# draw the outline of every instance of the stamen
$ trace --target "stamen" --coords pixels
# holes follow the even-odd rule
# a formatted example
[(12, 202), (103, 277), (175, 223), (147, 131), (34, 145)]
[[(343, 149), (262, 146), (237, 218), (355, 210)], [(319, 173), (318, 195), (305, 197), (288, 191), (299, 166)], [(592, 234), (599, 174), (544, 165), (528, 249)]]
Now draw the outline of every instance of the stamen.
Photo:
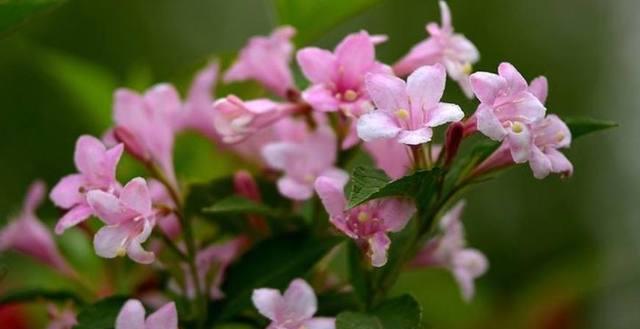
[(513, 122), (511, 127), (513, 132), (517, 134), (522, 133), (524, 130), (524, 126), (521, 122), (517, 121)]
[(362, 211), (361, 213), (360, 211), (357, 217), (358, 221), (363, 222), (365, 222), (369, 220), (370, 219), (370, 215), (366, 212)]
[(348, 90), (344, 92), (344, 99), (347, 101), (351, 102), (356, 100), (358, 96), (357, 92), (353, 91), (355, 90), (348, 89)]
[(462, 68), (462, 72), (466, 75), (470, 75), (473, 71), (473, 65), (472, 67), (471, 63), (468, 62), (464, 64)]
[(408, 119), (410, 115), (408, 111), (405, 109), (399, 109), (395, 111), (395, 115), (399, 118), (404, 120)]

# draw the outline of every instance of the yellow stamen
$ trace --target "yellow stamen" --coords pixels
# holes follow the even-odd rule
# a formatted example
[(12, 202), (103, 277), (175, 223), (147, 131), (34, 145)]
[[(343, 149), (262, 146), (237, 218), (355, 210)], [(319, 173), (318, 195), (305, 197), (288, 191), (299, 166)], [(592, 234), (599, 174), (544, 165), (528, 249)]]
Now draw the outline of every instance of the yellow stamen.
[(121, 246), (121, 247), (118, 248), (116, 255), (119, 257), (125, 256), (126, 254), (126, 248), (125, 248)]
[(395, 115), (399, 118), (405, 120), (409, 118), (410, 114), (406, 109), (399, 109), (395, 111)]
[(464, 64), (462, 68), (463, 73), (467, 74), (465, 75), (470, 75), (473, 71), (473, 65), (472, 67), (471, 63), (468, 62)]
[(358, 96), (358, 94), (354, 91), (350, 89), (348, 89), (344, 94), (344, 99), (347, 101), (351, 102), (356, 100)]
[(521, 123), (517, 121), (512, 124), (512, 131), (517, 134), (522, 133), (524, 130), (524, 125)]
[(358, 221), (363, 222), (365, 222), (369, 220), (370, 219), (370, 215), (366, 212), (360, 212), (357, 217)]
[(556, 136), (556, 138), (557, 142), (561, 142), (565, 137), (565, 136), (562, 132), (558, 132)]

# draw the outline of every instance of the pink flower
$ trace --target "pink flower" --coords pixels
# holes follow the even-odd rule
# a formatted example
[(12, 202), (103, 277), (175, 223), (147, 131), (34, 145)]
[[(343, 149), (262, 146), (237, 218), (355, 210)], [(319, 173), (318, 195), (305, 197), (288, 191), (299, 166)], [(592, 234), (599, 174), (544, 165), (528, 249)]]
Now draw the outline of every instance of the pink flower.
[(268, 329), (335, 329), (335, 319), (326, 317), (313, 317), (317, 310), (317, 299), (312, 288), (308, 283), (301, 279), (296, 279), (291, 282), (283, 296), (277, 289), (263, 288), (254, 290), (252, 300), (259, 313), (266, 317), (272, 321)]
[(165, 186), (159, 181), (151, 178), (148, 182), (148, 186), (153, 206), (162, 210), (157, 213), (156, 216), (157, 223), (161, 230), (169, 237), (173, 239), (177, 238), (180, 235), (181, 231), (180, 221), (176, 215), (176, 206), (174, 201), (171, 197)]
[(525, 162), (530, 152), (530, 132), (526, 125), (536, 122), (544, 117), (546, 110), (543, 104), (529, 89), (527, 82), (517, 70), (510, 63), (501, 63), (498, 69), (499, 75), (485, 72), (479, 72), (472, 74), (470, 78), (473, 90), (481, 103), (473, 116), (467, 123), (467, 134), (474, 132), (476, 129), (492, 139), (499, 141), (505, 140), (509, 143), (513, 158), (518, 163)]
[(288, 90), (293, 89), (294, 85), (292, 74), (289, 65), (294, 47), (291, 41), (296, 32), (294, 28), (289, 26), (285, 26), (275, 29), (269, 37), (254, 37), (250, 39), (248, 43), (241, 51), (238, 59), (225, 74), (224, 79), (226, 83), (251, 79), (256, 80), (281, 97), (285, 97)]
[(474, 286), (474, 280), (485, 273), (488, 268), (488, 262), (485, 256), (478, 250), (465, 247), (464, 229), (460, 219), (465, 202), (461, 201), (442, 217), (440, 223), (441, 235), (434, 238), (427, 242), (424, 247), (418, 254), (412, 264), (416, 266), (439, 267), (443, 267), (451, 271), (461, 290), (464, 299), (468, 301), (473, 297), (475, 289)]
[(411, 155), (408, 147), (393, 140), (388, 139), (386, 140), (376, 140), (364, 143), (364, 149), (372, 156), (377, 167), (383, 170), (390, 178), (395, 179), (403, 177), (411, 168), (413, 164)]
[(54, 304), (50, 304), (47, 306), (48, 310), (48, 314), (51, 319), (46, 329), (72, 329), (77, 323), (76, 314), (71, 307), (66, 307), (62, 309), (58, 309)]
[(395, 73), (401, 76), (408, 75), (416, 69), (424, 65), (431, 65), (439, 63), (445, 66), (450, 77), (458, 83), (467, 96), (471, 98), (473, 95), (469, 82), (469, 75), (472, 69), (472, 64), (476, 63), (479, 59), (479, 53), (476, 47), (466, 38), (463, 35), (454, 33), (454, 29), (452, 25), (450, 9), (445, 1), (439, 1), (442, 20), (442, 25), (438, 26), (435, 22), (427, 24), (426, 29), (430, 35), (430, 37), (414, 46), (407, 55), (406, 55), (395, 64), (393, 68)]
[(50, 194), (51, 199), (57, 207), (69, 210), (58, 222), (55, 228), (56, 234), (61, 234), (68, 228), (74, 226), (88, 218), (93, 213), (86, 201), (86, 192), (97, 189), (111, 193), (119, 187), (115, 177), (117, 165), (123, 152), (123, 145), (119, 144), (108, 149), (97, 139), (91, 136), (83, 135), (76, 142), (74, 157), (75, 165), (79, 172), (63, 177), (52, 190)]
[[(213, 244), (197, 252), (196, 260), (199, 284), (202, 289), (207, 292), (211, 299), (219, 299), (224, 298), (224, 294), (220, 289), (227, 269), (241, 254), (249, 242), (245, 237), (242, 236), (220, 243)], [(173, 280), (170, 285), (174, 291), (182, 291), (188, 298), (192, 299), (196, 297), (196, 287), (187, 265), (183, 263), (184, 279), (185, 277), (184, 290), (180, 289), (177, 283)]]
[(206, 67), (196, 74), (191, 86), (180, 116), (181, 118), (178, 122), (178, 130), (192, 129), (200, 133), (214, 142), (218, 142), (220, 137), (214, 127), (214, 111), (212, 107), (213, 101), (212, 91), (214, 88), (218, 75), (219, 65), (217, 60)]
[(130, 90), (120, 89), (115, 92), (114, 111), (116, 126), (114, 130), (115, 137), (124, 144), (128, 152), (143, 162), (159, 166), (165, 176), (175, 185), (176, 181), (173, 165), (173, 148), (175, 136), (176, 124), (180, 118), (182, 106), (180, 98), (174, 87), (168, 84), (159, 84), (147, 91), (144, 95), (140, 95)]
[(390, 68), (376, 61), (375, 56), (374, 42), (378, 39), (372, 39), (366, 31), (349, 35), (338, 45), (333, 53), (329, 51), (313, 47), (305, 48), (297, 52), (297, 60), (305, 76), (314, 84), (302, 94), (303, 99), (313, 106), (315, 110), (327, 112), (341, 110), (348, 116), (358, 117), (371, 109), (370, 102), (364, 87), (364, 78), (367, 73), (382, 73), (391, 74)]
[(359, 137), (365, 141), (369, 141), (377, 139), (395, 139), (400, 143), (410, 145), (418, 145), (431, 141), (433, 132), (432, 128), (446, 123), (459, 121), (463, 118), (464, 114), (458, 105), (440, 102), (446, 84), (446, 75), (444, 67), (439, 64), (432, 66), (425, 66), (418, 69), (409, 76), (406, 83), (402, 80), (393, 76), (377, 74), (369, 74), (366, 79), (367, 90), (375, 105), (375, 110), (360, 117), (357, 128)]
[(50, 231), (38, 218), (36, 214), (36, 210), (42, 202), (46, 192), (46, 188), (43, 182), (37, 181), (30, 186), (20, 213), (16, 218), (9, 220), (9, 224), (0, 231), (0, 251), (14, 250), (23, 254), (31, 257), (55, 269), (64, 274), (73, 275), (74, 271), (69, 266), (61, 254), (55, 243)]
[(318, 126), (315, 131), (307, 132), (298, 139), (293, 139), (299, 136), (293, 136), (280, 142), (272, 143), (265, 146), (262, 151), (263, 156), (270, 167), (284, 172), (284, 176), (279, 179), (277, 183), (280, 193), (288, 198), (296, 200), (306, 200), (313, 196), (313, 184), (317, 177), (324, 176), (329, 176), (345, 180), (348, 176), (346, 172), (334, 166), (337, 152), (337, 142), (334, 132), (327, 126)]
[(155, 259), (155, 255), (151, 252), (145, 251), (141, 245), (149, 236), (155, 224), (155, 214), (152, 208), (151, 196), (145, 180), (141, 178), (135, 178), (125, 185), (119, 197), (109, 193), (99, 190), (90, 191), (87, 195), (87, 200), (96, 215), (107, 225), (99, 230), (94, 238), (94, 247), (98, 255), (105, 258), (112, 258), (126, 254), (134, 261), (144, 264), (151, 264)]
[(259, 99), (248, 101), (244, 101), (233, 95), (231, 95), (215, 102), (214, 106), (214, 125), (217, 131), (222, 136), (224, 143), (236, 143), (244, 140), (261, 129), (265, 128), (280, 119), (289, 114), (292, 107), (277, 103), (267, 99)]
[(327, 177), (319, 177), (315, 183), (315, 188), (322, 202), (330, 217), (330, 221), (341, 231), (351, 238), (356, 240), (362, 247), (366, 249), (373, 266), (378, 267), (385, 266), (387, 259), (387, 252), (391, 242), (387, 234), (389, 232), (397, 232), (402, 230), (416, 211), (414, 204), (408, 200), (397, 198), (388, 198), (373, 200), (351, 209), (346, 209), (347, 202), (343, 191), (346, 180), (341, 181)]
[(165, 305), (150, 315), (145, 319), (145, 311), (144, 307), (140, 301), (135, 299), (130, 299), (125, 304), (120, 311), (116, 319), (115, 329), (178, 329), (178, 316), (175, 304), (171, 302)]

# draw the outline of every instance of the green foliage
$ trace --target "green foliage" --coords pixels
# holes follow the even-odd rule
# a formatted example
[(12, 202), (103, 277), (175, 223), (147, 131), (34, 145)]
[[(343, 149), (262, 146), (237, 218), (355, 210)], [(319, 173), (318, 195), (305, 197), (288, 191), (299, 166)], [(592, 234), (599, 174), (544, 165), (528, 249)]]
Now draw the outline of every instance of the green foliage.
[(0, 2), (0, 35), (5, 35), (29, 19), (35, 16), (53, 8), (58, 5), (62, 4), (65, 0), (7, 0)]
[(563, 119), (571, 131), (572, 137), (574, 140), (580, 137), (602, 130), (613, 128), (618, 126), (617, 122), (582, 117), (584, 118), (563, 118)]
[(223, 199), (210, 206), (203, 209), (203, 213), (214, 214), (257, 214), (269, 216), (285, 215), (279, 213), (273, 209), (261, 203), (257, 203), (241, 196), (234, 195)]
[(59, 290), (30, 289), (26, 290), (22, 290), (6, 292), (0, 298), (0, 304), (3, 304), (19, 302), (28, 302), (43, 299), (53, 301), (65, 301), (70, 300), (82, 304), (83, 302), (81, 298), (73, 292), (69, 291)]
[(348, 198), (350, 208), (354, 207), (370, 200), (386, 197), (399, 196), (417, 198), (423, 197), (422, 192), (432, 186), (436, 178), (440, 173), (440, 169), (428, 170), (419, 170), (409, 175), (393, 181), (382, 171), (371, 167), (356, 167), (351, 176), (351, 189)]
[(420, 327), (422, 319), (422, 311), (420, 305), (416, 302), (414, 298), (408, 295), (403, 295), (386, 301), (379, 306), (368, 313), (364, 313), (346, 312), (339, 314), (336, 320), (336, 329), (416, 329)]
[(89, 305), (81, 309), (78, 315), (78, 324), (74, 329), (113, 329), (114, 327), (117, 316), (120, 310), (126, 301), (128, 297), (120, 296), (113, 296), (101, 300), (91, 305)]
[(327, 237), (320, 238), (314, 237), (306, 232), (293, 232), (285, 235), (276, 236), (257, 244), (250, 250), (236, 263), (229, 268), (222, 289), (228, 297), (218, 304), (212, 306), (212, 312), (216, 318), (228, 319), (251, 306), (250, 298), (254, 289), (265, 287), (284, 289), (293, 279), (304, 276), (323, 257), (342, 240), (341, 238)]
[(340, 0), (317, 0), (311, 1), (289, 0), (274, 0), (279, 24), (288, 24), (297, 28), (298, 32), (296, 38), (301, 45), (305, 45), (324, 34), (328, 30), (344, 20), (354, 16), (372, 6), (380, 2), (380, 0), (352, 0), (348, 1)]

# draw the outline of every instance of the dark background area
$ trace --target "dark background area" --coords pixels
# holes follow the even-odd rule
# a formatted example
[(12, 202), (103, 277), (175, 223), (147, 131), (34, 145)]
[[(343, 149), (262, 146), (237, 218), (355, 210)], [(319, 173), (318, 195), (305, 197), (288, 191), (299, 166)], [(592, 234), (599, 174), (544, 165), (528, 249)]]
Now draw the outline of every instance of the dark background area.
[[(640, 21), (640, 3), (633, 0), (549, 0), (527, 1), (501, 0), (450, 0), (455, 28), (476, 44), (482, 57), (475, 70), (495, 71), (501, 60), (513, 63), (528, 79), (545, 74), (550, 82), (549, 111), (564, 116), (590, 116), (620, 122), (619, 128), (578, 140), (567, 153), (576, 168), (574, 177), (565, 181), (554, 176), (538, 182), (526, 166), (508, 171), (500, 179), (475, 188), (469, 195), (465, 219), (469, 244), (485, 252), (492, 264), (489, 273), (478, 281), (478, 296), (470, 305), (461, 302), (452, 279), (444, 272), (433, 270), (406, 273), (395, 291), (411, 291), (423, 305), (426, 320), (436, 328), (554, 328), (640, 329), (640, 174), (640, 122)], [(391, 40), (377, 48), (380, 59), (391, 64), (425, 36), (424, 23), (440, 19), (436, 0), (360, 0), (343, 2), (326, 0), (208, 0), (99, 0), (87, 1), (75, 0), (51, 8), (12, 31), (3, 33), (0, 43), (0, 221), (18, 209), (27, 185), (35, 178), (44, 178), (51, 187), (61, 176), (73, 171), (72, 155), (75, 138), (84, 133), (99, 135), (110, 125), (111, 93), (118, 85), (141, 90), (159, 81), (173, 82), (184, 92), (193, 73), (216, 54), (227, 60), (254, 34), (267, 34), (280, 22), (290, 22), (300, 30), (297, 46), (312, 44), (332, 48), (346, 34), (360, 29), (388, 34)], [(234, 167), (230, 160), (211, 162), (224, 156), (191, 139), (178, 143), (176, 155), (181, 176), (197, 180), (226, 173)], [(39, 284), (38, 278), (29, 278), (31, 264), (5, 256), (6, 266), (24, 266), (24, 276), (9, 284)], [(459, 103), (468, 112), (475, 110), (451, 82), (446, 100)], [(217, 96), (223, 95), (225, 88), (217, 90)]]

